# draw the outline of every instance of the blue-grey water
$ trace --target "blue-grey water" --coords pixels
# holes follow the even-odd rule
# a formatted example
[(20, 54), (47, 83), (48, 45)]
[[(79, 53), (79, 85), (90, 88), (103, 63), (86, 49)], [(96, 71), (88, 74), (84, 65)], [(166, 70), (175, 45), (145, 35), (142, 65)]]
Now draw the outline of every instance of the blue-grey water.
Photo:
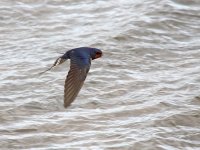
[[(68, 149), (117, 150), (200, 150), (200, 144), (200, 12), (200, 0), (85, 0), (0, 0), (0, 150), (63, 150)], [(65, 109), (63, 105), (63, 84), (69, 68), (69, 62), (65, 63), (41, 76), (37, 74), (50, 67), (57, 57), (66, 51), (80, 46), (88, 46), (102, 49), (104, 53), (103, 58), (92, 61), (91, 70), (79, 95), (69, 108)]]

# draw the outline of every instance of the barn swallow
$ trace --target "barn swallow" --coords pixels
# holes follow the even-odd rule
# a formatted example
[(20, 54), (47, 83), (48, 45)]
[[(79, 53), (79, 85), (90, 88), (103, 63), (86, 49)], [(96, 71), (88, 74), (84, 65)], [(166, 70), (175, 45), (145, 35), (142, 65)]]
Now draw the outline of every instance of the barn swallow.
[(49, 70), (50, 70), (56, 66), (61, 64), (64, 62), (68, 59), (70, 59), (70, 69), (66, 78), (64, 88), (64, 105), (65, 109), (67, 107), (74, 101), (78, 94), (81, 88), (82, 87), (88, 73), (91, 65), (91, 60), (93, 60), (101, 57), (102, 55), (102, 51), (98, 49), (94, 48), (86, 47), (82, 47), (78, 48), (72, 49), (66, 52), (65, 54), (58, 58), (50, 68), (43, 72), (41, 74)]

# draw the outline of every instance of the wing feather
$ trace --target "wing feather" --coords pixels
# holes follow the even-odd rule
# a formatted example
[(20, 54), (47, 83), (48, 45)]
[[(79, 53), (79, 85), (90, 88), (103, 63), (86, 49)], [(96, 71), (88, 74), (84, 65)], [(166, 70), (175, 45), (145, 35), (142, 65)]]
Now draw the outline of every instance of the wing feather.
[[(86, 64), (87, 65), (81, 65), (80, 67), (80, 60), (78, 58), (74, 58), (72, 59), (71, 60), (71, 64), (70, 69), (67, 76), (65, 81), (64, 92), (64, 106), (67, 107), (72, 103), (78, 94), (81, 88), (82, 87), (85, 80), (88, 72), (90, 68), (90, 63)], [(90, 62), (90, 60), (88, 61)]]

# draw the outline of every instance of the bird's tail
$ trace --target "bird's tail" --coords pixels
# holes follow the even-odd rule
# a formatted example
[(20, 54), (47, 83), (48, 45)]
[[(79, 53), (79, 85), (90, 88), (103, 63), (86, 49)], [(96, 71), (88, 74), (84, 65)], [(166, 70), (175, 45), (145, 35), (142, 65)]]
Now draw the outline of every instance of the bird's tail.
[(44, 71), (38, 74), (41, 75), (45, 73), (55, 67), (61, 64), (67, 60), (65, 59), (64, 59), (60, 57), (54, 62), (54, 63), (51, 67)]

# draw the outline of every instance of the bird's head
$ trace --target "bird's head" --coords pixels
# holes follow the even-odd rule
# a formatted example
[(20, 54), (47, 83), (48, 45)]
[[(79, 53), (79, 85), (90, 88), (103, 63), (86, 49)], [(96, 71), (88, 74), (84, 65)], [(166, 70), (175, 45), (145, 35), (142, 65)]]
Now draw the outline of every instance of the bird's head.
[(101, 57), (102, 55), (103, 54), (101, 50), (94, 48), (93, 47), (91, 54), (92, 61), (93, 60)]

